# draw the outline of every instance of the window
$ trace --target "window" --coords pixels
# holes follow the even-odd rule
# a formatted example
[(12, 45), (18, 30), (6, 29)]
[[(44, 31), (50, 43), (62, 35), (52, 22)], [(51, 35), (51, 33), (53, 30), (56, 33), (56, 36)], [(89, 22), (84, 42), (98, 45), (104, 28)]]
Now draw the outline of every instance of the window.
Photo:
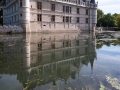
[(76, 40), (76, 44), (78, 47), (79, 43), (79, 40)]
[(88, 18), (86, 18), (86, 23), (88, 23)]
[(42, 43), (38, 44), (38, 49), (39, 51), (42, 50)]
[(53, 53), (55, 52), (51, 53), (51, 59), (54, 60), (55, 60), (55, 53)]
[(70, 8), (70, 14), (71, 12), (71, 6)]
[(79, 55), (79, 49), (76, 49), (76, 54)]
[(14, 10), (16, 11), (16, 3), (14, 6)]
[(65, 12), (65, 6), (63, 6), (63, 12)]
[(76, 20), (77, 23), (79, 23), (79, 17), (77, 17)]
[(69, 17), (69, 21), (71, 24), (71, 17)]
[(13, 19), (13, 15), (12, 18), (12, 22), (14, 22)]
[(15, 23), (16, 21), (16, 14), (15, 16)]
[(42, 21), (42, 15), (41, 14), (37, 14), (37, 21)]
[(69, 17), (67, 15), (66, 20), (66, 22), (69, 22)]
[(78, 0), (78, 4), (80, 4), (80, 0)]
[(55, 15), (52, 15), (51, 18), (51, 22), (55, 22)]
[(22, 0), (20, 0), (20, 7), (22, 7)]
[(79, 14), (79, 8), (77, 8), (77, 14)]
[(12, 7), (12, 12), (14, 12), (13, 5)]
[(63, 15), (63, 22), (65, 22), (65, 17)]
[(20, 13), (21, 18), (22, 17), (22, 13)]
[(69, 13), (69, 6), (66, 6), (66, 13)]
[(63, 22), (70, 22), (71, 24), (71, 17), (65, 16), (67, 17), (63, 16)]
[(51, 4), (51, 10), (54, 11), (55, 11), (55, 4)]
[(55, 49), (55, 43), (52, 43), (51, 46), (52, 49)]
[(37, 9), (42, 9), (42, 2), (37, 2)]
[(86, 9), (86, 15), (88, 15), (88, 9)]

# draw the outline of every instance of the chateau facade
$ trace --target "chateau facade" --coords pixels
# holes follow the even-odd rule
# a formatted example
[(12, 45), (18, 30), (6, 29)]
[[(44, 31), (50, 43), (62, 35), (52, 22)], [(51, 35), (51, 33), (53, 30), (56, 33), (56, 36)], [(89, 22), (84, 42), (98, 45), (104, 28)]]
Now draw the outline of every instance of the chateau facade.
[(5, 5), (3, 8), (3, 24), (6, 25), (20, 25), (25, 31), (26, 32), (41, 32), (45, 31), (56, 32), (72, 31), (79, 31), (83, 30), (83, 31), (87, 30), (91, 31), (95, 29), (94, 28), (97, 22), (97, 2), (96, 4), (94, 0), (3, 0), (5, 1)]

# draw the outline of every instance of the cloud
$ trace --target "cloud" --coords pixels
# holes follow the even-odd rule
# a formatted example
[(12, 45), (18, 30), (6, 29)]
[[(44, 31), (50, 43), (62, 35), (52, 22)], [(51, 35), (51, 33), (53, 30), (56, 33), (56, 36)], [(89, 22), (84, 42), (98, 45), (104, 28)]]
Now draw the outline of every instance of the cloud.
[(112, 14), (116, 13), (120, 13), (119, 6), (120, 8), (120, 0), (98, 0), (98, 8), (103, 10), (105, 14), (108, 13), (112, 13)]
[(115, 53), (113, 52), (118, 53), (120, 54), (120, 49), (119, 51), (120, 47), (118, 46), (114, 46), (106, 47), (108, 46), (104, 46), (98, 51), (103, 51), (104, 52), (105, 51), (112, 52)]
[(113, 56), (108, 54), (106, 54), (98, 53), (97, 59), (98, 58), (104, 60), (109, 60), (120, 61), (120, 55)]

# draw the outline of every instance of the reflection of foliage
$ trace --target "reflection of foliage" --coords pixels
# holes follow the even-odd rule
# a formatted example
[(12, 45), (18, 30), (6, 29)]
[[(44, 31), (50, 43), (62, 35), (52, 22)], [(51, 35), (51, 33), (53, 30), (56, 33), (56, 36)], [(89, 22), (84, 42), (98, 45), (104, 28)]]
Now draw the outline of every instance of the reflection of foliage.
[(101, 43), (102, 44), (97, 44), (96, 47), (98, 49), (102, 48), (103, 44)]
[(100, 82), (100, 89), (98, 90), (106, 90), (106, 87), (102, 84), (104, 83)]
[(117, 27), (120, 27), (120, 14), (116, 15), (116, 17)]
[(107, 46), (110, 46), (112, 44), (110, 43), (112, 42), (109, 41), (105, 42), (106, 47)]
[(119, 45), (120, 45), (120, 39), (116, 40), (114, 40), (113, 43), (114, 46)]
[(106, 76), (106, 79), (109, 84), (112, 84), (110, 85), (116, 89), (120, 90), (120, 84), (117, 78), (113, 78), (109, 76)]
[(96, 39), (96, 48), (98, 49), (102, 48), (103, 45), (109, 46), (112, 45), (117, 46), (115, 45), (120, 45), (120, 38), (115, 38), (114, 35), (112, 35), (108, 33), (103, 33), (105, 34), (97, 34), (96, 37), (97, 41)]

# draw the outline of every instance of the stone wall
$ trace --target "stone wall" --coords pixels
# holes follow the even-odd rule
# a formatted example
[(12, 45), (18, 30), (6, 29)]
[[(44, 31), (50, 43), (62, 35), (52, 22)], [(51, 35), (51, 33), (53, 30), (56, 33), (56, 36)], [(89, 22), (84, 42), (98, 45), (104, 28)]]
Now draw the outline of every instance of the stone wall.
[(23, 32), (23, 28), (20, 26), (13, 25), (15, 26), (8, 25), (10, 26), (2, 25), (4, 26), (0, 26), (0, 33), (5, 33), (9, 32), (16, 33), (22, 33)]

